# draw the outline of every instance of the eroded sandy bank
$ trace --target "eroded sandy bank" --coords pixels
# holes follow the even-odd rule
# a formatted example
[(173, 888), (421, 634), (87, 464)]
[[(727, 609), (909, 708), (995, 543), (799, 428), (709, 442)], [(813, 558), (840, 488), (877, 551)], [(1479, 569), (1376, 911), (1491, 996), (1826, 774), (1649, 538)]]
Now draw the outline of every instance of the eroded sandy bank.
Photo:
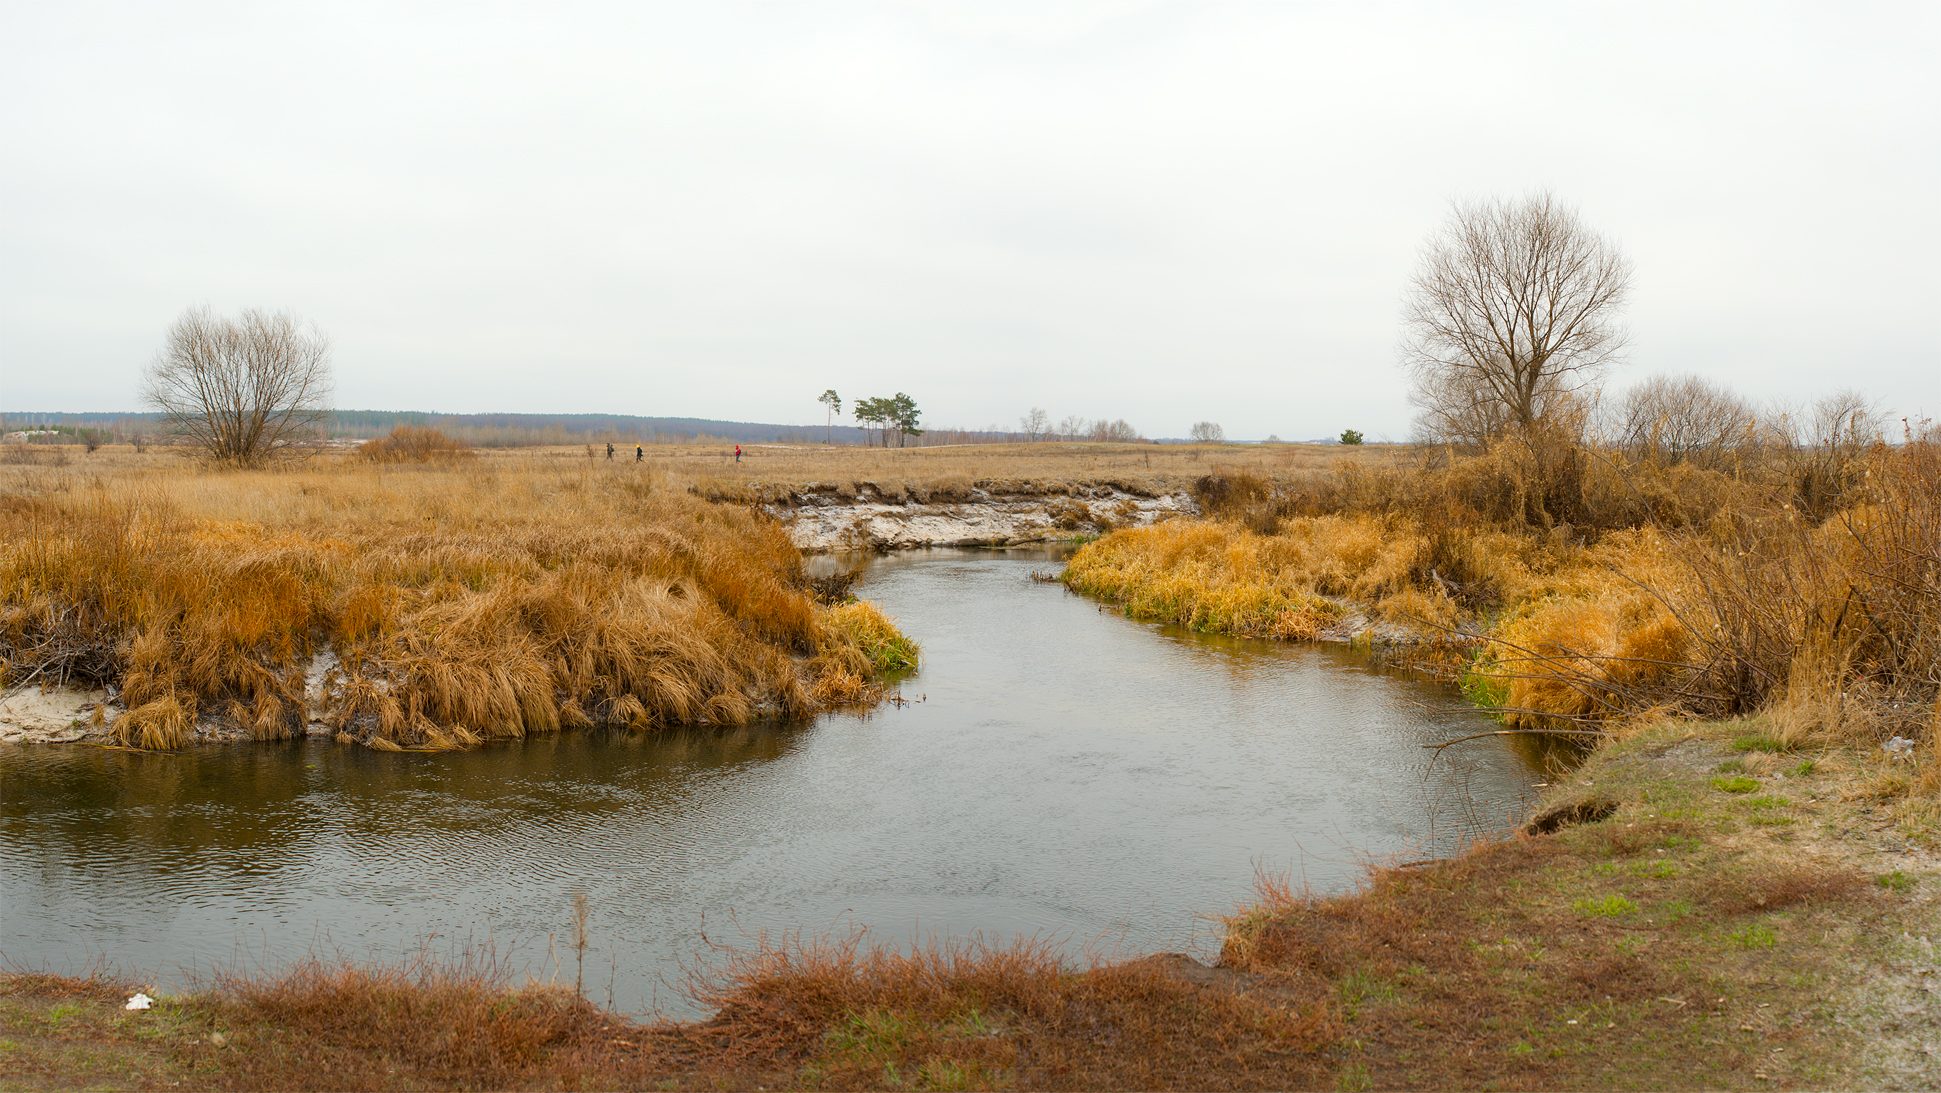
[(1006, 546), (1096, 536), (1118, 528), (1147, 525), (1160, 520), (1199, 514), (1199, 507), (1185, 491), (1147, 495), (1109, 484), (1073, 485), (1051, 494), (974, 487), (927, 496), (900, 488), (848, 487), (811, 483), (762, 508), (784, 524), (793, 542), (806, 553), (861, 550), (883, 551), (942, 546)]

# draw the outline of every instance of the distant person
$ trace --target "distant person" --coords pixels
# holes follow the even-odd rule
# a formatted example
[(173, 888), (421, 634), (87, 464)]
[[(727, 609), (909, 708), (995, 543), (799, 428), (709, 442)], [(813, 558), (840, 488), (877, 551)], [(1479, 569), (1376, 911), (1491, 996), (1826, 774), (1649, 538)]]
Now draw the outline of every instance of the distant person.
[(742, 458), (742, 451), (741, 447), (738, 443), (734, 449), (734, 459), (738, 464)]
[(644, 447), (637, 445), (636, 450), (636, 463), (644, 461)]
[(615, 446), (609, 442), (607, 443), (605, 448), (606, 454), (606, 459), (610, 461), (614, 458), (615, 452)]

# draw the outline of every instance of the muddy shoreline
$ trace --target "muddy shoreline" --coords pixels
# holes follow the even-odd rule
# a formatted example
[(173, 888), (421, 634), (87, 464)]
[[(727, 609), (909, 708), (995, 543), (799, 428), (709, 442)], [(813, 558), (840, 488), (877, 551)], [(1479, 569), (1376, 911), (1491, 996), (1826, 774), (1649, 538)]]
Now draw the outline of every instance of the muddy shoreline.
[(1055, 491), (1029, 483), (987, 483), (926, 490), (898, 483), (808, 484), (760, 504), (763, 511), (783, 524), (794, 544), (806, 554), (851, 551), (889, 551), (927, 547), (1003, 547), (1096, 537), (1120, 528), (1144, 526), (1167, 519), (1200, 515), (1200, 507), (1185, 490), (1149, 493), (1129, 483), (1060, 484)]

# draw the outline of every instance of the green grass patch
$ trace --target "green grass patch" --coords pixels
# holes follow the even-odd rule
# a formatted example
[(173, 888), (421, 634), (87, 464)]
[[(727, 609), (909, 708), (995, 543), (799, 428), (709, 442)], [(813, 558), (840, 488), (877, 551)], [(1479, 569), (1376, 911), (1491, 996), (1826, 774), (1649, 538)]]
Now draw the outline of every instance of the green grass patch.
[(1344, 976), (1337, 986), (1342, 1000), (1352, 1007), (1371, 1002), (1391, 1001), (1397, 997), (1397, 989), (1391, 981), (1378, 976), (1358, 971)]
[(875, 1057), (894, 1057), (907, 1048), (918, 1032), (915, 1018), (885, 1009), (871, 1009), (862, 1012), (849, 1014), (825, 1033), (825, 1040), (835, 1054), (860, 1061)]
[(1737, 736), (1730, 745), (1737, 751), (1748, 752), (1780, 753), (1789, 750), (1785, 743), (1760, 731)]
[(1573, 909), (1581, 915), (1603, 917), (1619, 917), (1637, 914), (1638, 908), (1634, 902), (1623, 896), (1614, 894), (1598, 899), (1580, 899), (1573, 904)]
[(1881, 874), (1875, 878), (1875, 883), (1882, 888), (1895, 892), (1906, 892), (1917, 885), (1917, 880), (1897, 869), (1890, 872)]
[(1460, 691), (1471, 704), (1488, 709), (1499, 708), (1507, 703), (1510, 691), (1510, 681), (1502, 676), (1492, 675), (1479, 668), (1465, 674), (1459, 682)]
[(1683, 899), (1670, 899), (1654, 905), (1652, 917), (1668, 924), (1677, 922), (1694, 914), (1697, 908), (1693, 902)]
[(1760, 788), (1760, 783), (1753, 778), (1743, 775), (1738, 775), (1730, 777), (1717, 777), (1712, 780), (1713, 787), (1726, 793), (1743, 794), (1755, 792)]
[(1732, 933), (1729, 939), (1732, 945), (1743, 950), (1772, 949), (1777, 945), (1777, 934), (1771, 927), (1761, 924), (1750, 924)]

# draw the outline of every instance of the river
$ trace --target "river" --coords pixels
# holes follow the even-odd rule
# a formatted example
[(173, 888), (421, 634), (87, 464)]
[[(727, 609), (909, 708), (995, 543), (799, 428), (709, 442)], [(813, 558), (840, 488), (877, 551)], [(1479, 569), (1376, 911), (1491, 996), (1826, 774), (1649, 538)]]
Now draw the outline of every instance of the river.
[(689, 1013), (677, 989), (681, 966), (710, 958), (704, 938), (737, 945), (759, 931), (815, 934), (864, 927), (884, 943), (973, 933), (1051, 935), (1075, 955), (1218, 950), (1214, 916), (1245, 900), (1256, 869), (1288, 873), (1320, 892), (1351, 886), (1371, 858), (1438, 856), (1520, 820), (1544, 780), (1539, 752), (1501, 737), (1465, 743), (1436, 756), (1421, 745), (1492, 727), (1448, 688), (1386, 671), (1353, 649), (1214, 638), (1131, 620), (1030, 576), (1058, 565), (1044, 553), (924, 551), (872, 559), (858, 593), (881, 604), (923, 648), (921, 670), (900, 685), (904, 703), (798, 724), (640, 736), (618, 730), (570, 733), (448, 754), (382, 753), (323, 741), (200, 748), (166, 756), (81, 746), (0, 747), (0, 954), (16, 965), (70, 971), (99, 956), (168, 984), (221, 964), (273, 965), (310, 952), (366, 960), (489, 944), (533, 974), (575, 976), (570, 944), (574, 892), (585, 892), (592, 916), (586, 992), (623, 1009)]

